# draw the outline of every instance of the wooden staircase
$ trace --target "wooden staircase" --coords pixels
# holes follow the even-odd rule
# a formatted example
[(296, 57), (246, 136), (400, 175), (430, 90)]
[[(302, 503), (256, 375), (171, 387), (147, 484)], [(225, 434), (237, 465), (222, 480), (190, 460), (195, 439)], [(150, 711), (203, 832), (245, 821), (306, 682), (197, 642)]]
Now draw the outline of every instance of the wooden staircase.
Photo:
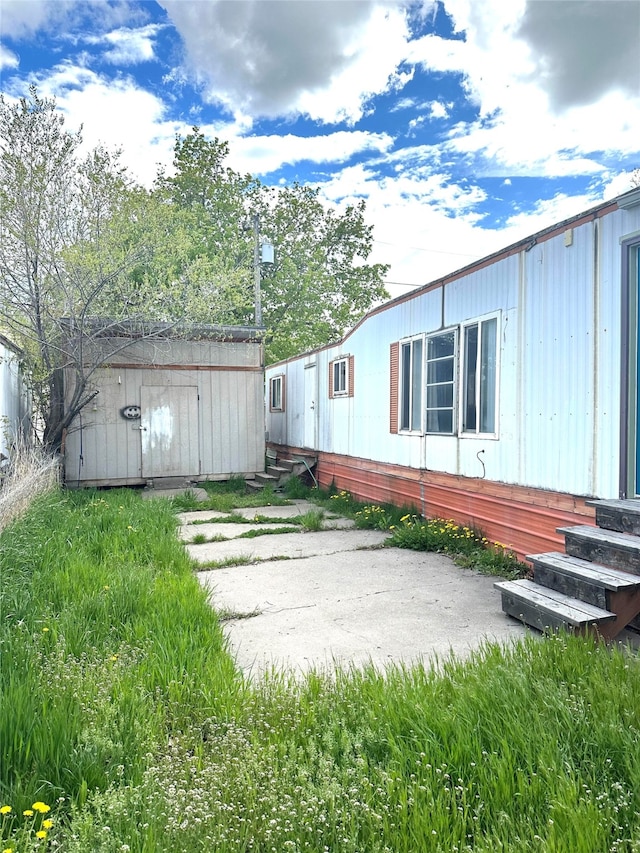
[(565, 538), (565, 553), (555, 552), (533, 555), (526, 557), (533, 565), (533, 580), (501, 581), (493, 585), (502, 593), (502, 608), (504, 612), (542, 631), (563, 629), (581, 633), (593, 632), (607, 641), (612, 640), (627, 626), (638, 627), (634, 622), (640, 613), (640, 500), (587, 501), (596, 511), (596, 526), (584, 525), (557, 529)]
[(265, 472), (256, 472), (254, 480), (247, 480), (247, 487), (259, 490), (270, 484), (275, 490), (281, 488), (293, 476), (302, 476), (313, 468), (317, 462), (317, 457), (307, 454), (296, 454), (288, 458), (268, 457), (274, 464), (267, 464)]

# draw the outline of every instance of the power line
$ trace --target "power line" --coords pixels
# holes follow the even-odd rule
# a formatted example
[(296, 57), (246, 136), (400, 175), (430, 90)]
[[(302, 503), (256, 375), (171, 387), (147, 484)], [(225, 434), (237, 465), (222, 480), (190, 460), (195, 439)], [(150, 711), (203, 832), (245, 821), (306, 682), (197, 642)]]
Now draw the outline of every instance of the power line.
[(386, 285), (390, 285), (415, 288), (423, 286), (424, 283), (420, 284), (420, 283), (413, 283), (400, 282), (384, 280), (383, 283)]
[(463, 253), (439, 250), (423, 248), (424, 247), (407, 246), (400, 244), (374, 239), (373, 242), (382, 244), (398, 248), (408, 249), (418, 251), (457, 256), (464, 257), (470, 257), (476, 259), (480, 256), (477, 254)]

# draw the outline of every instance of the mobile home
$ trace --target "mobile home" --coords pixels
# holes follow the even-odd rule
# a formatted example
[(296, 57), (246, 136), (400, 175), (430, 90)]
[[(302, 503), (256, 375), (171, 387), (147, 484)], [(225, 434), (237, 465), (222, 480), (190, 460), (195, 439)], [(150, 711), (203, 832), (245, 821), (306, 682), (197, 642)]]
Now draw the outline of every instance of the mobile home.
[(640, 498), (640, 188), (584, 212), (372, 310), (341, 341), (269, 366), (266, 373), (267, 444), (281, 455), (312, 450), (318, 459), (316, 475), (322, 485), (347, 489), (360, 500), (411, 506), (426, 516), (454, 518), (482, 529), (487, 536), (514, 549), (520, 556), (560, 546), (559, 525), (589, 523), (595, 514), (587, 499)]

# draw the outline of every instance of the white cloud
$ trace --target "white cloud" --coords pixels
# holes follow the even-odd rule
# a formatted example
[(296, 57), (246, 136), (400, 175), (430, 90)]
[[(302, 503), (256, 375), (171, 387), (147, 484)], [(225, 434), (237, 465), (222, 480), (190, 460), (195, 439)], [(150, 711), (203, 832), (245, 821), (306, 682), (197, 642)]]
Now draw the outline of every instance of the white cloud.
[(110, 28), (141, 19), (145, 12), (127, 0), (61, 0), (2, 0), (2, 33), (13, 38), (25, 38), (38, 31), (53, 31), (64, 35), (84, 21), (89, 21), (93, 29)]
[(57, 105), (64, 114), (68, 128), (75, 130), (83, 126), (84, 145), (89, 149), (101, 144), (109, 148), (122, 148), (123, 162), (139, 180), (148, 185), (152, 184), (158, 162), (171, 164), (175, 133), (185, 134), (191, 129), (186, 124), (165, 120), (165, 105), (154, 95), (138, 87), (130, 77), (108, 79), (84, 67), (63, 63), (49, 72), (38, 81), (39, 90), (42, 95), (56, 98)]
[(105, 44), (110, 48), (104, 53), (103, 58), (115, 65), (132, 65), (155, 59), (154, 46), (154, 38), (160, 28), (156, 25), (151, 24), (137, 29), (122, 27), (107, 33), (102, 36), (95, 36), (85, 39), (90, 44), (98, 45)]
[(391, 0), (342, 0), (338, 2), (323, 0), (238, 0), (232, 3), (213, 0), (207, 4), (160, 0), (183, 38), (189, 65), (206, 86), (207, 97), (222, 104), (231, 112), (238, 110), (254, 116), (278, 116), (302, 113), (322, 122), (353, 121), (361, 117), (367, 97), (386, 91), (398, 83), (397, 68), (404, 56), (408, 35), (404, 3)]
[(278, 136), (236, 136), (227, 126), (225, 139), (232, 141), (228, 164), (242, 173), (248, 172), (260, 176), (274, 172), (286, 164), (291, 165), (305, 161), (320, 164), (343, 163), (355, 154), (366, 152), (383, 153), (392, 147), (393, 141), (389, 135), (382, 133), (369, 133), (361, 131), (348, 132), (344, 131), (310, 137), (301, 137), (292, 135)]
[[(640, 149), (640, 64), (636, 50), (640, 33), (640, 4), (611, 0), (607, 2), (560, 0), (553, 2), (485, 0), (480, 4), (471, 0), (445, 0), (445, 6), (465, 40), (452, 40), (429, 34), (411, 42), (409, 58), (431, 72), (459, 74), (469, 98), (477, 106), (478, 119), (453, 126), (441, 155), (465, 156), (473, 174), (503, 176), (524, 174), (551, 177), (598, 173), (607, 168), (607, 157), (636, 155)], [(621, 58), (608, 62), (608, 54), (615, 53), (626, 7), (629, 32), (620, 37)], [(589, 62), (592, 67), (583, 86), (575, 79)], [(570, 26), (571, 16), (581, 23)], [(561, 19), (564, 27), (555, 33)]]
[(0, 69), (7, 68), (17, 68), (19, 65), (19, 61), (18, 56), (0, 43)]

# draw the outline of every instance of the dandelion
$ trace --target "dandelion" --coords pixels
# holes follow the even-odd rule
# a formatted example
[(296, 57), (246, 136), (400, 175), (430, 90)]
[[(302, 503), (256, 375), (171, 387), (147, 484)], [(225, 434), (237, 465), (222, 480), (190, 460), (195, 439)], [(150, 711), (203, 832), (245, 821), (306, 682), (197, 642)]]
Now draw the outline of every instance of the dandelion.
[(3, 805), (0, 809), (0, 814), (5, 815), (11, 813), (12, 809), (13, 808), (9, 805)]
[(49, 819), (44, 819), (42, 822), (42, 827), (46, 830), (50, 830), (53, 826), (53, 820)]
[(50, 811), (50, 806), (41, 801), (38, 801), (32, 804), (33, 810), (38, 812), (42, 814), (45, 814)]
[(44, 633), (49, 632), (50, 629), (46, 626), (42, 628), (42, 632)]
[(46, 838), (48, 833), (44, 830), (40, 830), (36, 832), (36, 836), (37, 838), (42, 840)]
[(34, 815), (34, 811), (31, 809), (27, 809), (23, 811), (23, 816), (28, 817), (30, 817)]

